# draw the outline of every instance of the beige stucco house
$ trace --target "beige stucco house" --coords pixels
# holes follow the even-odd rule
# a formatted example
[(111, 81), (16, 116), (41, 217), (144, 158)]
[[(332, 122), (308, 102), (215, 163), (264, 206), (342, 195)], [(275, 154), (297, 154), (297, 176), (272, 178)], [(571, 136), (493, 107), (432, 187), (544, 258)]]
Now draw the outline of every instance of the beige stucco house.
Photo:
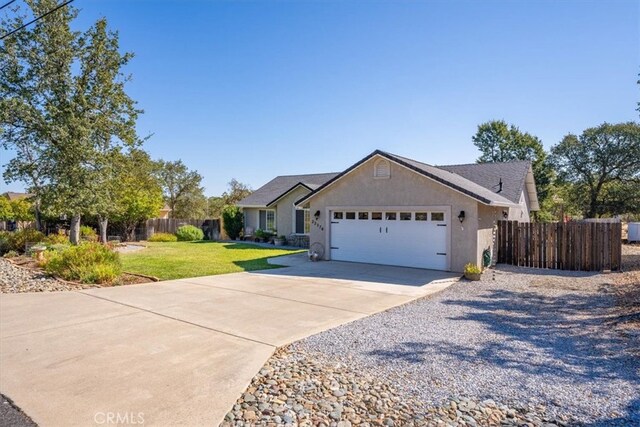
[[(241, 202), (245, 212), (245, 227), (277, 225), (278, 234), (297, 223), (293, 216), (301, 215), (304, 219), (304, 229), (291, 229), (308, 235), (312, 248), (320, 248), (324, 259), (393, 265), (461, 272), (467, 262), (481, 264), (483, 251), (488, 250), (493, 253), (494, 226), (499, 219), (529, 221), (530, 213), (539, 209), (534, 180), (530, 162), (517, 162), (444, 166), (433, 166), (407, 158), (377, 150), (339, 174), (324, 174), (325, 183), (316, 182), (315, 187), (289, 182), (290, 186), (269, 202), (253, 207), (250, 201), (259, 199), (265, 187), (273, 189), (273, 183), (283, 179), (278, 177)], [(273, 214), (262, 213), (270, 206)]]
[(311, 225), (309, 209), (295, 206), (295, 202), (338, 175), (338, 173), (313, 174), (278, 176), (238, 203), (243, 210), (245, 234), (252, 234), (258, 229), (277, 232), (278, 235), (304, 237), (309, 235)]

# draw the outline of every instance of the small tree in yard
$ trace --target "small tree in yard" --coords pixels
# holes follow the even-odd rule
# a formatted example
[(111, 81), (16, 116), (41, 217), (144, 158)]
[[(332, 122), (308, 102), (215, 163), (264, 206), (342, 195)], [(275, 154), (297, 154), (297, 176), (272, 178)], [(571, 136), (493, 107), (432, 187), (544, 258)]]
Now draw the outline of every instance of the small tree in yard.
[(12, 209), (11, 204), (8, 199), (4, 197), (0, 197), (0, 221), (8, 221), (13, 219), (13, 213)]
[(224, 208), (222, 212), (223, 223), (223, 227), (226, 233), (230, 239), (235, 240), (240, 234), (242, 230), (243, 226), (243, 213), (237, 206), (229, 205)]
[(12, 215), (12, 219), (17, 222), (19, 228), (24, 228), (25, 223), (32, 221), (35, 219), (32, 202), (31, 204), (28, 200), (22, 199), (18, 199), (10, 202)]

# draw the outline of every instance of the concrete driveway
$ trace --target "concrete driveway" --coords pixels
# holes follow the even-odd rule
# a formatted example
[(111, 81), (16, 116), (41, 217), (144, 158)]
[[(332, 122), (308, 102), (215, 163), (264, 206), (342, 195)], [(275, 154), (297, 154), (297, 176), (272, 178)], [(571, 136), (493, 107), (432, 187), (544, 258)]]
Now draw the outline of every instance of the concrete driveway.
[(434, 271), (333, 262), (309, 263), (298, 255), (275, 260), (291, 267), (276, 270), (194, 278), (149, 284), (71, 292), (0, 295), (0, 389), (41, 426), (119, 425), (217, 425), (276, 347), (441, 290), (457, 280), (458, 275)]

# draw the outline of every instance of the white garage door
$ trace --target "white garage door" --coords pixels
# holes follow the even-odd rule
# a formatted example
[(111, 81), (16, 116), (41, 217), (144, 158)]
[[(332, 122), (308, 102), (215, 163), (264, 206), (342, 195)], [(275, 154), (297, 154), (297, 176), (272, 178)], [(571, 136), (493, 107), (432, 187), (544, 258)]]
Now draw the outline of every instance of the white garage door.
[(412, 211), (356, 210), (336, 210), (331, 212), (331, 230), (330, 235), (331, 259), (345, 261), (403, 266), (430, 269), (449, 270), (449, 256), (447, 249), (449, 238), (449, 213), (443, 210), (425, 210)]

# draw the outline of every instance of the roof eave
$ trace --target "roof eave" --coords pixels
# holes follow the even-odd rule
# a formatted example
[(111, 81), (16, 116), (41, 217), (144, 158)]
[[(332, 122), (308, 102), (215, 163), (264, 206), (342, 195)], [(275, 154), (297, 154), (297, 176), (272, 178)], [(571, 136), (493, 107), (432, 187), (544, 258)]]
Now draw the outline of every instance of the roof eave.
[(275, 199), (267, 204), (266, 207), (271, 207), (279, 201), (288, 194), (295, 190), (296, 189), (301, 186), (305, 188), (311, 192), (312, 191), (313, 191), (310, 187), (305, 184), (301, 182), (299, 182), (284, 192), (279, 196)]
[(519, 205), (506, 201), (501, 202), (485, 198), (440, 178), (399, 159), (394, 156), (380, 150), (376, 150), (359, 161), (334, 178), (295, 202), (295, 206), (301, 206), (314, 196), (341, 178), (346, 175), (377, 155), (411, 170), (416, 173), (433, 180), (453, 190), (463, 194), (483, 204), (488, 205), (510, 207)]
[(264, 205), (257, 205), (247, 204), (237, 203), (236, 206), (243, 208), (265, 208), (268, 206)]

